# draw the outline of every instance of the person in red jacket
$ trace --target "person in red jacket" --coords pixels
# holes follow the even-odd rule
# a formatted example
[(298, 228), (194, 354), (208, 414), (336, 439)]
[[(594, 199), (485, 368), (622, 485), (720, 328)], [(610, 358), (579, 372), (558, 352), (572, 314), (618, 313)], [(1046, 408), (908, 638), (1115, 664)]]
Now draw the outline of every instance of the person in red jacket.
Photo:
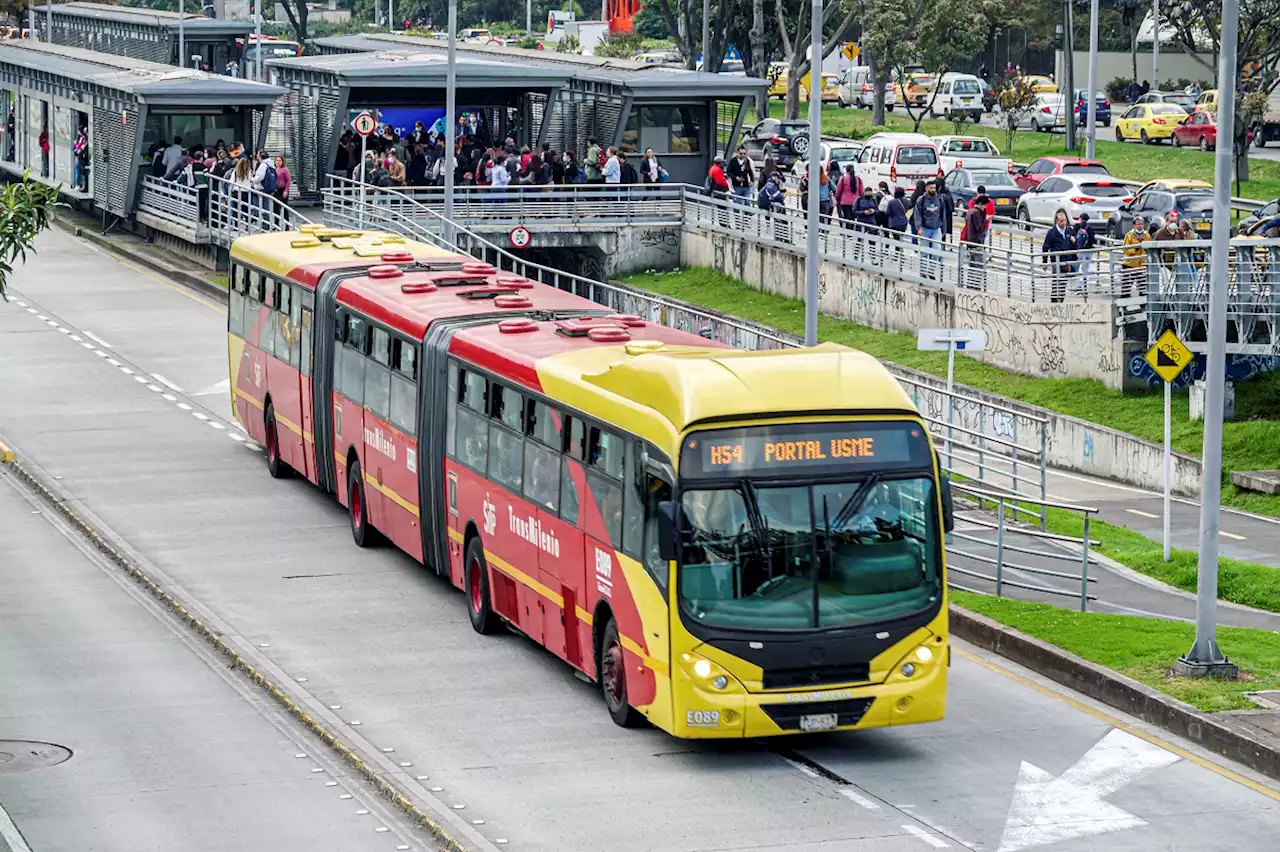
[(985, 209), (989, 221), (995, 214), (995, 202), (987, 193), (986, 186), (980, 185), (977, 188), (977, 195), (970, 202), (967, 208), (971, 210), (980, 199), (985, 199)]
[(730, 185), (724, 170), (724, 156), (716, 155), (712, 165), (709, 170), (706, 185), (706, 189), (713, 194), (726, 194), (730, 192)]

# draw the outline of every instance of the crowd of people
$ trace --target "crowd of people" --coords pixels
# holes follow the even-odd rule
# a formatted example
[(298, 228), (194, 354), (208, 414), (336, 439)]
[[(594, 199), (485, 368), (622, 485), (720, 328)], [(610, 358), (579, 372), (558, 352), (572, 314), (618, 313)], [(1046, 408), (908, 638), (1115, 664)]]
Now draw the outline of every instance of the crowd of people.
[[(196, 189), (200, 199), (200, 217), (207, 221), (212, 195), (226, 195), (238, 198), (241, 203), (251, 208), (265, 209), (271, 206), (266, 197), (274, 198), (284, 206), (289, 203), (293, 190), (293, 178), (282, 156), (271, 156), (265, 149), (252, 153), (242, 142), (234, 141), (228, 145), (221, 138), (211, 145), (184, 146), (182, 136), (174, 136), (171, 142), (159, 138), (149, 149), (151, 176), (171, 183)], [(210, 193), (211, 177), (219, 179), (216, 192)], [(287, 215), (287, 206), (270, 212)]]

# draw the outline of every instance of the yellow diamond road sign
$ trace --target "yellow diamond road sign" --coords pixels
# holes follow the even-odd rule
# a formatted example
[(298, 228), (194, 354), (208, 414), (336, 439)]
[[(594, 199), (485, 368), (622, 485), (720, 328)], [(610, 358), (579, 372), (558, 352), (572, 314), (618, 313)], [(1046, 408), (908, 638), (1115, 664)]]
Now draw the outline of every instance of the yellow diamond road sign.
[(1177, 377), (1192, 361), (1193, 354), (1172, 330), (1166, 330), (1145, 355), (1145, 359), (1155, 372), (1167, 383), (1172, 383)]

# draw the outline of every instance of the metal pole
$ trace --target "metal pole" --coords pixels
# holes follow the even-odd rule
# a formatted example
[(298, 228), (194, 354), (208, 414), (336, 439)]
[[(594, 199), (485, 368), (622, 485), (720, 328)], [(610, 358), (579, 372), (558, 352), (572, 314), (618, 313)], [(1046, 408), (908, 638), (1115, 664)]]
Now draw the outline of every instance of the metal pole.
[(532, 0), (526, 0), (526, 35), (532, 35)]
[(366, 192), (368, 175), (365, 167), (367, 148), (367, 136), (361, 133), (361, 150), (359, 167), (360, 181), (360, 197), (358, 217), (358, 228), (364, 229), (364, 222), (366, 202)]
[[(38, 34), (36, 24), (35, 7), (32, 5), (28, 5), (28, 29), (31, 40), (38, 40)], [(51, 33), (47, 35), (51, 40)]]
[[(1074, 107), (1075, 94), (1074, 89), (1073, 15), (1071, 0), (1067, 0), (1064, 4), (1064, 79), (1066, 96), (1063, 100), (1065, 127), (1065, 144), (1068, 151), (1076, 148), (1076, 121)], [(1072, 103), (1068, 107), (1068, 99)]]
[(1153, 0), (1153, 78), (1151, 82), (1151, 88), (1155, 90), (1160, 90), (1159, 75), (1160, 28), (1160, 9), (1159, 0)]
[(394, 0), (388, 0), (388, 30), (393, 33), (395, 31), (394, 16)]
[[(1218, 588), (1218, 561), (1226, 343), (1225, 336), (1228, 291), (1229, 229), (1224, 225), (1230, 221), (1231, 207), (1230, 197), (1233, 145), (1218, 145), (1215, 152), (1214, 218), (1220, 225), (1212, 233), (1209, 293), (1208, 336), (1200, 517), (1196, 641), (1184, 660), (1198, 667), (1224, 666), (1226, 661), (1216, 642), (1216, 612)], [(1234, 128), (1239, 0), (1223, 0), (1218, 80), (1219, 92), (1217, 127)]]
[(448, 41), (447, 64), (446, 101), (444, 121), (445, 153), (445, 166), (444, 170), (445, 186), (443, 235), (446, 243), (453, 244), (453, 201), (455, 165), (454, 158), (454, 147), (456, 139), (456, 50), (457, 0), (449, 0), (448, 11)]
[(995, 573), (996, 597), (1002, 597), (1003, 587), (1002, 577), (1005, 527), (1005, 501), (1002, 496), (998, 501), (998, 517)]
[(956, 343), (954, 336), (948, 342), (947, 399), (948, 407), (947, 460), (947, 470), (953, 471), (953, 451), (952, 447), (953, 433), (952, 429), (954, 408), (954, 371)]
[(710, 9), (710, 0), (703, 0), (702, 17), (702, 39), (701, 43), (702, 63), (703, 70), (709, 70), (709, 61), (708, 52), (710, 33), (709, 21)]
[(1171, 527), (1171, 476), (1172, 472), (1171, 449), (1171, 382), (1165, 382), (1164, 395), (1164, 451), (1163, 530), (1163, 559), (1166, 563), (1171, 561), (1170, 531)]
[(262, 40), (262, 24), (261, 5), (264, 0), (254, 0), (255, 40), (255, 80), (262, 81), (262, 57), (263, 53)]
[(1090, 519), (1089, 513), (1085, 511), (1083, 519), (1082, 561), (1081, 612), (1087, 612), (1088, 590), (1088, 569), (1089, 565)]
[(1095, 144), (1096, 140), (1096, 111), (1095, 94), (1097, 83), (1097, 69), (1099, 41), (1099, 0), (1091, 0), (1090, 23), (1090, 48), (1089, 65), (1087, 75), (1087, 148), (1086, 155), (1093, 160), (1096, 156)]
[(53, 7), (52, 0), (46, 0), (46, 35), (47, 39), (50, 44), (54, 43), (52, 19), (52, 13)]
[(178, 66), (185, 68), (188, 60), (186, 55), (185, 38), (185, 27), (184, 23), (185, 13), (185, 7), (184, 0), (179, 0), (178, 5)]
[(817, 346), (817, 328), (820, 256), (819, 247), (820, 212), (819, 207), (819, 172), (822, 165), (820, 136), (821, 108), (821, 89), (812, 92), (814, 80), (821, 81), (822, 21), (822, 0), (813, 0), (811, 11), (811, 43), (809, 111), (808, 190), (805, 307), (805, 345)]

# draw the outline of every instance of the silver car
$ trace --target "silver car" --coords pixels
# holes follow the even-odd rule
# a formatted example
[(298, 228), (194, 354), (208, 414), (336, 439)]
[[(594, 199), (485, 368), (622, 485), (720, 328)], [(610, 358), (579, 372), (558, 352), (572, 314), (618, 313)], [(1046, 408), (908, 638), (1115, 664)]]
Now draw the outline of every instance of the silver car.
[(1083, 212), (1089, 215), (1089, 230), (1104, 234), (1109, 215), (1132, 198), (1133, 190), (1104, 175), (1092, 174), (1068, 174), (1050, 176), (1022, 196), (1019, 202), (1017, 216), (1022, 222), (1052, 224), (1057, 210), (1064, 210), (1072, 222), (1077, 221)]
[(1065, 129), (1067, 109), (1067, 103), (1064, 96), (1059, 93), (1043, 93), (1037, 95), (1033, 104), (1029, 122), (1032, 129), (1039, 132), (1051, 132), (1056, 129)]

